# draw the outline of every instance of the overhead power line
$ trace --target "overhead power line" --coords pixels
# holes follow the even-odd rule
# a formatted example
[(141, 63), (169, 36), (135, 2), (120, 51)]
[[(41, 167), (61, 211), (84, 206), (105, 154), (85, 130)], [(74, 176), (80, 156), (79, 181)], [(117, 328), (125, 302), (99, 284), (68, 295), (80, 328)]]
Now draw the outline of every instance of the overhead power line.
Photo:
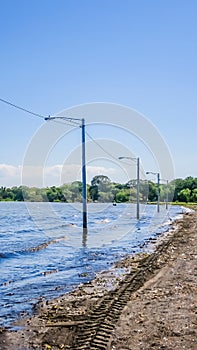
[(97, 141), (86, 131), (87, 136), (98, 146), (101, 150), (112, 158), (117, 161), (117, 157), (112, 154), (106, 150), (102, 145), (101, 147), (101, 144)]
[[(118, 158), (111, 153), (106, 149), (97, 141), (86, 131), (86, 134), (89, 138), (90, 139), (106, 154), (108, 155), (117, 162)], [(125, 164), (130, 167), (133, 166), (135, 166), (135, 163), (131, 164), (133, 163), (124, 162), (126, 161), (121, 161), (121, 163)], [(144, 170), (141, 170), (141, 166), (140, 168), (140, 173), (144, 175)]]
[[(59, 117), (51, 117), (51, 121), (52, 121), (59, 124), (66, 124), (71, 126), (80, 127), (81, 127), (81, 123), (77, 122), (81, 119), (77, 119), (70, 117), (64, 117), (66, 118), (60, 116), (60, 118), (59, 120), (55, 119)], [(23, 107), (17, 105), (11, 102), (4, 99), (0, 98), (0, 101), (6, 104), (23, 111), (34, 116), (41, 118), (45, 120), (50, 120), (50, 116), (48, 117), (42, 115), (29, 110)], [(117, 158), (109, 152), (97, 141), (86, 131), (87, 136), (101, 149), (102, 149), (104, 153), (105, 153), (115, 160), (117, 160)]]
[(0, 101), (9, 105), (13, 107), (23, 111), (30, 114), (38, 117), (43, 119), (46, 117), (42, 115), (31, 111), (19, 106), (8, 101), (1, 98), (0, 97)]
[[(46, 116), (44, 116), (40, 114), (36, 113), (25, 108), (17, 105), (11, 102), (4, 99), (0, 98), (0, 101), (12, 107), (16, 108), (34, 116), (41, 118), (45, 120), (46, 120)], [(51, 120), (53, 120), (53, 122), (61, 124), (66, 124), (72, 126), (80, 126), (79, 122), (72, 120), (72, 118), (66, 118), (68, 119), (67, 121), (59, 120), (54, 120), (53, 116), (52, 118), (51, 116)], [(50, 117), (50, 115), (48, 118), (49, 121)]]

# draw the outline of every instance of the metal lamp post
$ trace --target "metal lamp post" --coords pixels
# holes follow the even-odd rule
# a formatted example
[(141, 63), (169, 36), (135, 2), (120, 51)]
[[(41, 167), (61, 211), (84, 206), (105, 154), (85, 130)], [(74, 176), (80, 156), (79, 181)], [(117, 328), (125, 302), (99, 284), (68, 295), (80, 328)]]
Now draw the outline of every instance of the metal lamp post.
[(146, 172), (146, 174), (150, 174), (157, 175), (157, 189), (158, 193), (157, 194), (158, 198), (157, 203), (157, 211), (159, 214), (160, 208), (160, 173), (155, 172), (151, 172), (150, 171)]
[(136, 205), (137, 203), (136, 210), (136, 218), (139, 219), (140, 215), (139, 211), (140, 207), (140, 161), (139, 157), (135, 158), (123, 156), (122, 157), (118, 157), (119, 160), (123, 159), (136, 160), (137, 162), (137, 201)]
[(83, 229), (87, 231), (87, 198), (86, 179), (86, 169), (85, 150), (85, 121), (83, 118), (81, 119), (69, 117), (57, 116), (50, 116), (45, 118), (46, 122), (47, 121), (58, 119), (66, 120), (71, 122), (74, 121), (80, 121), (81, 123), (80, 128), (81, 126), (82, 133), (82, 137), (81, 135), (82, 141), (82, 192), (83, 212)]
[(169, 188), (168, 184), (169, 186), (169, 182), (170, 181), (166, 180), (167, 184), (166, 195), (166, 209), (168, 209), (169, 197), (169, 193), (168, 190), (169, 192)]
[(165, 179), (161, 179), (161, 181), (165, 181), (166, 183), (166, 211), (168, 209), (169, 197), (169, 188), (168, 184), (169, 186), (169, 181)]

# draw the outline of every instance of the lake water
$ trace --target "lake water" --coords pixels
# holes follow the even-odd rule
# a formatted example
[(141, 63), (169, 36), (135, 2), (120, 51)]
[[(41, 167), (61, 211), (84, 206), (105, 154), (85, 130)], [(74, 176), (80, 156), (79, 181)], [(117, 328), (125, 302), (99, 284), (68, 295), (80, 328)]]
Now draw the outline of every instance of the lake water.
[(0, 202), (0, 266), (1, 270), (0, 279), (0, 325), (8, 326), (18, 317), (26, 315), (38, 301), (40, 297), (49, 299), (70, 291), (79, 284), (94, 278), (96, 273), (102, 270), (107, 269), (116, 261), (128, 254), (134, 254), (148, 249), (148, 243), (150, 239), (160, 235), (167, 230), (172, 220), (183, 213), (183, 208), (179, 206), (170, 206), (167, 211), (164, 206), (159, 207), (161, 212), (157, 213), (157, 207), (153, 205), (145, 205), (140, 207), (140, 221), (135, 220), (136, 206), (132, 204), (119, 204), (115, 206), (111, 204), (88, 204), (88, 229), (87, 236), (82, 229), (81, 204), (45, 203)]

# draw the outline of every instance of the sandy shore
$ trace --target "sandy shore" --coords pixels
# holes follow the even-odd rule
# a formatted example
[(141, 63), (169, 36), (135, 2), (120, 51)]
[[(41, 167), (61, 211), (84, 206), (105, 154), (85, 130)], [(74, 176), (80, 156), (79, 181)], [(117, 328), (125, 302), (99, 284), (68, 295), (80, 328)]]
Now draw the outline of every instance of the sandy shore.
[(116, 264), (112, 270), (100, 273), (94, 281), (83, 285), (73, 292), (49, 302), (42, 301), (35, 310), (35, 315), (28, 319), (18, 321), (16, 325), (23, 327), (17, 331), (0, 330), (0, 350), (54, 349), (79, 349), (147, 350), (151, 349), (158, 350), (196, 350), (197, 328), (197, 213), (186, 215), (176, 223), (176, 229), (172, 229), (168, 234), (164, 234), (155, 245), (154, 253), (144, 254), (125, 259)]

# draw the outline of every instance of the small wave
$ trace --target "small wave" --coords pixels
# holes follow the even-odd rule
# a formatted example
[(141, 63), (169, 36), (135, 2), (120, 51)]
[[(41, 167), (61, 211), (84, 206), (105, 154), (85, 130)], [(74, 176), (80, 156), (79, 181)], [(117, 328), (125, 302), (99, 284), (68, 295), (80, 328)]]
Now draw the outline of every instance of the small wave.
[(181, 206), (181, 208), (184, 214), (192, 213), (196, 211), (190, 208), (188, 208)]
[(36, 251), (42, 250), (48, 247), (49, 245), (58, 243), (59, 242), (65, 240), (69, 239), (68, 238), (67, 236), (62, 236), (64, 237), (56, 238), (56, 239), (45, 242), (35, 247), (32, 247), (26, 250), (26, 251), (31, 252), (38, 252)]
[(77, 227), (77, 225), (71, 222), (69, 223), (65, 223), (61, 225), (46, 227), (45, 226), (45, 231), (53, 231), (58, 229), (65, 228), (70, 227), (68, 228), (72, 227), (75, 228), (73, 227)]
[(50, 270), (42, 272), (42, 275), (46, 276), (47, 275), (51, 274), (56, 273), (60, 270), (57, 269), (52, 269), (54, 270)]
[(70, 223), (62, 226), (76, 227), (77, 227), (77, 225), (73, 223)]
[(36, 252), (44, 249), (48, 247), (49, 245), (58, 243), (59, 242), (67, 240), (68, 238), (67, 236), (63, 236), (43, 243), (35, 247), (31, 247), (23, 250), (15, 251), (6, 252), (2, 253), (1, 251), (0, 255), (0, 259), (7, 259), (16, 257), (19, 255), (23, 255), (32, 252)]
[(168, 220), (164, 222), (160, 225), (158, 226), (162, 228), (163, 227), (170, 226), (173, 222), (173, 221), (170, 217)]
[(99, 224), (103, 224), (111, 222), (110, 221), (107, 217), (106, 219), (100, 220), (95, 223)]
[(7, 281), (1, 284), (0, 286), (4, 286), (2, 287), (7, 286), (15, 281), (11, 280), (8, 280), (10, 281)]
[(35, 230), (30, 228), (26, 229), (18, 230), (16, 232), (17, 234), (26, 233), (30, 233), (35, 232)]
[(22, 253), (20, 252), (16, 252), (12, 251), (8, 252), (10, 251), (4, 253), (0, 253), (0, 259), (5, 259), (12, 258), (16, 256), (18, 256), (18, 254)]

